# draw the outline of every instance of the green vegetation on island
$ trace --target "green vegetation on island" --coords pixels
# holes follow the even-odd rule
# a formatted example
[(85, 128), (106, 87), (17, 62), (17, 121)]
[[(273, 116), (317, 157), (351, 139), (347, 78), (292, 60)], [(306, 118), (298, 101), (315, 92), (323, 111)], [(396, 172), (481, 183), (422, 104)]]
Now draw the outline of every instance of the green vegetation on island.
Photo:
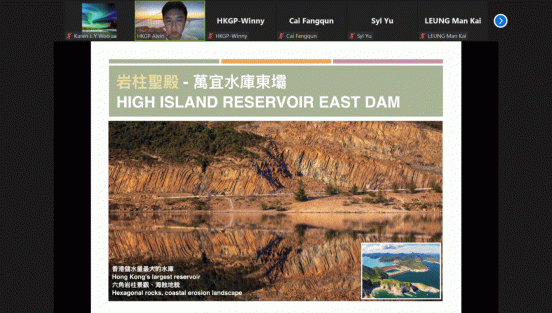
[(367, 282), (371, 285), (381, 286), (386, 285), (391, 288), (410, 287), (412, 283), (404, 282), (389, 278), (389, 275), (383, 271), (380, 267), (376, 267), (372, 268), (364, 265), (362, 267), (363, 272), (362, 279)]
[(442, 190), (442, 186), (436, 182), (435, 181), (431, 181), (433, 182), (430, 182), (430, 186), (432, 189), (433, 190), (438, 193), (442, 193), (443, 192)]
[(145, 122), (123, 121), (109, 122), (109, 147), (110, 159), (133, 159), (152, 164), (156, 159), (143, 153), (144, 152), (157, 155), (172, 162), (198, 161), (205, 167), (219, 156), (228, 155), (243, 158), (253, 157), (256, 155), (245, 148), (256, 146), (263, 141), (264, 137), (248, 132), (238, 131), (234, 128), (241, 124), (237, 122), (218, 122), (214, 123), (200, 122), (161, 122), (149, 121)]
[(362, 199), (365, 202), (374, 204), (385, 203), (387, 202), (387, 200), (385, 196), (385, 192), (381, 190), (380, 189), (377, 193), (377, 194), (374, 192), (368, 192), (368, 195), (373, 198), (366, 197)]
[(442, 130), (442, 122), (438, 121), (429, 121), (425, 122), (416, 122), (419, 124), (427, 126), (435, 129)]
[(363, 276), (363, 280), (377, 280), (386, 279), (389, 277), (387, 273), (385, 273), (380, 267), (376, 267), (372, 268), (367, 266), (362, 266), (363, 273), (362, 278)]
[(308, 199), (308, 197), (303, 186), (303, 184), (302, 180), (299, 180), (298, 182), (298, 186), (297, 190), (294, 194), (295, 201), (296, 200), (302, 202), (307, 201)]
[(263, 202), (259, 203), (261, 204), (261, 209), (264, 210), (271, 210), (282, 211), (286, 211), (287, 209), (281, 205), (280, 201), (275, 201), (267, 204)]
[(417, 186), (416, 185), (414, 182), (411, 182), (406, 185), (406, 190), (407, 188), (410, 192), (412, 194), (416, 193)]
[(331, 184), (327, 184), (325, 188), (325, 193), (330, 196), (336, 194), (340, 193), (339, 192), (337, 188)]
[(428, 270), (428, 267), (422, 263), (412, 260), (403, 260), (405, 261), (400, 261), (396, 264), (399, 266), (404, 266), (410, 269), (415, 270)]

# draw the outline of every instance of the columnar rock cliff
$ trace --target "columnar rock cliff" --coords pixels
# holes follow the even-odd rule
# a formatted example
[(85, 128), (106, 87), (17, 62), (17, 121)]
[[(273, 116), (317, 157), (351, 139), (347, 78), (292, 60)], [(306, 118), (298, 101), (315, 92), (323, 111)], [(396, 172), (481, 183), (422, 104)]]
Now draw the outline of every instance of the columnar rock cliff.
[(151, 165), (135, 166), (128, 162), (111, 162), (109, 170), (109, 184), (111, 193), (144, 192), (158, 193), (169, 192), (182, 192), (200, 194), (246, 194), (265, 193), (295, 187), (298, 179), (309, 180), (321, 190), (325, 184), (331, 183), (338, 186), (349, 187), (355, 184), (360, 188), (378, 189), (391, 187), (395, 183), (402, 187), (411, 182), (416, 183), (417, 187), (428, 187), (432, 181), (442, 182), (442, 131), (409, 122), (255, 122), (241, 125), (238, 130), (253, 132), (268, 139), (259, 147), (251, 148), (259, 157), (251, 159), (242, 159), (223, 157), (206, 167), (191, 163), (187, 164), (171, 164), (164, 162), (157, 162)]
[(248, 164), (246, 167), (242, 166), (229, 165), (225, 163), (209, 166), (203, 171), (201, 166), (194, 165), (158, 164), (151, 166), (136, 167), (123, 164), (113, 164), (109, 166), (109, 187), (111, 192), (116, 193), (140, 192), (153, 193), (163, 193), (180, 192), (198, 194), (248, 194), (261, 193), (278, 189), (264, 177), (260, 175), (252, 164)]

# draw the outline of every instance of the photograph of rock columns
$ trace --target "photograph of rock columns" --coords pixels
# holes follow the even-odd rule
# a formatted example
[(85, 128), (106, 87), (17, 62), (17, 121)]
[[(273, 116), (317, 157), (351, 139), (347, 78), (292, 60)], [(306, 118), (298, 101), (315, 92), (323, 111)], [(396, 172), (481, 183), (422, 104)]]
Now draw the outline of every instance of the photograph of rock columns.
[(109, 300), (114, 301), (259, 301), (360, 301), (371, 296), (363, 282), (363, 243), (431, 243), (440, 245), (442, 240), (443, 192), (443, 122), (377, 121), (130, 121), (113, 122), (109, 123), (109, 249)]

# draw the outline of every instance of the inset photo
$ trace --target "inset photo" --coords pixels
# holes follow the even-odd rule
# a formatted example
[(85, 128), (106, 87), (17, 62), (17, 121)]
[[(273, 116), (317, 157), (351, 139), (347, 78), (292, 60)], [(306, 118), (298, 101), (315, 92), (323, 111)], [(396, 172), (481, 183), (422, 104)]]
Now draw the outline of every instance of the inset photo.
[(362, 243), (362, 268), (361, 272), (362, 286), (362, 299), (409, 299), (413, 300), (430, 299), (436, 300), (441, 299), (441, 243)]
[(177, 41), (203, 41), (205, 38), (205, 1), (199, 1), (137, 1), (135, 8), (135, 30), (136, 40), (158, 40), (162, 41), (166, 40)]

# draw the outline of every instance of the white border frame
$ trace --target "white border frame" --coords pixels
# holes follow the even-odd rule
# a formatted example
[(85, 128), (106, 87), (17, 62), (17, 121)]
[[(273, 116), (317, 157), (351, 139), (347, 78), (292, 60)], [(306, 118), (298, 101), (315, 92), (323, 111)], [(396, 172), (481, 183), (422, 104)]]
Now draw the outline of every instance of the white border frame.
[[(192, 312), (202, 312), (223, 311), (228, 313), (237, 312), (363, 312), (367, 311), (423, 313), (434, 312), (461, 312), (461, 42), (262, 42), (189, 42), (178, 44), (135, 42), (91, 42), (91, 49), (91, 92), (91, 166), (92, 170), (91, 177), (91, 238), (91, 292), (92, 312), (115, 312), (128, 311), (149, 313), (153, 310), (184, 310)], [(108, 175), (109, 59), (164, 59), (247, 59), (275, 58), (280, 59), (443, 59), (443, 65), (443, 182), (443, 249), (442, 260), (445, 265), (442, 271), (443, 291), (442, 301), (331, 301), (307, 302), (272, 301), (241, 302), (215, 301), (207, 302), (185, 301), (148, 302), (108, 301)], [(377, 118), (308, 118), (307, 120), (344, 120), (407, 121), (441, 120), (437, 118)], [(113, 120), (185, 120), (185, 118), (118, 118)], [(194, 117), (187, 120), (233, 120), (233, 117), (217, 118), (200, 118)], [(255, 120), (306, 120), (301, 118), (255, 118)]]

